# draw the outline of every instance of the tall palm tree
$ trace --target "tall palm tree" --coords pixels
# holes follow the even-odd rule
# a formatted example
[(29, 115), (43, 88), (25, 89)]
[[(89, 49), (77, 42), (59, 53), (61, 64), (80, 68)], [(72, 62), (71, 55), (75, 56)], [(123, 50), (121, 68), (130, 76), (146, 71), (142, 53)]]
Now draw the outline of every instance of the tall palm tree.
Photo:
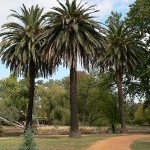
[(100, 59), (99, 61), (101, 66), (104, 68), (110, 69), (115, 71), (116, 73), (116, 79), (118, 91), (119, 107), (120, 118), (121, 128), (121, 132), (127, 132), (126, 127), (124, 109), (123, 91), (122, 86), (123, 76), (123, 72), (125, 71), (129, 73), (133, 71), (142, 64), (143, 64), (147, 51), (146, 50), (146, 45), (140, 40), (139, 35), (137, 35), (135, 31), (130, 29), (128, 26), (126, 26), (124, 21), (120, 21), (120, 19), (121, 15), (117, 13), (112, 12), (112, 16), (110, 16), (107, 23), (109, 23), (107, 28), (106, 31), (106, 39), (108, 44), (107, 49), (104, 54)]
[(71, 125), (70, 132), (70, 137), (76, 137), (80, 136), (80, 133), (78, 123), (78, 119), (77, 86), (77, 60), (79, 60), (84, 68), (88, 69), (90, 63), (97, 55), (97, 50), (101, 51), (104, 47), (104, 42), (105, 44), (104, 38), (101, 33), (102, 28), (97, 22), (93, 20), (92, 13), (97, 12), (93, 10), (95, 6), (91, 6), (86, 9), (85, 4), (80, 4), (82, 3), (77, 4), (76, 0), (73, 0), (70, 4), (69, 0), (66, 0), (66, 3), (64, 4), (57, 0), (60, 7), (53, 7), (52, 10), (45, 14), (47, 25), (46, 29), (43, 34), (43, 38), (46, 40), (43, 46), (43, 56), (48, 59), (55, 53), (63, 61), (63, 65), (70, 68), (70, 104), (71, 118), (70, 127)]
[[(37, 36), (38, 36), (42, 33), (44, 26), (44, 18), (43, 20), (42, 15), (43, 9), (38, 8), (38, 5), (32, 7), (28, 9), (27, 9), (24, 4), (21, 10), (22, 15), (18, 13), (14, 10), (12, 10), (13, 13), (9, 16), (16, 18), (18, 22), (11, 22), (3, 25), (2, 28), (4, 30), (0, 35), (2, 38), (1, 46), (1, 50), (2, 62), (7, 64), (6, 65), (6, 66), (10, 66), (10, 70), (16, 74), (17, 75), (23, 75), (28, 76), (29, 82), (29, 99), (27, 115), (26, 124), (26, 128), (30, 125), (32, 124), (33, 100), (34, 101), (35, 79), (35, 78), (39, 71), (47, 75), (47, 69), (50, 68), (46, 62), (42, 62), (42, 61), (38, 52), (41, 46), (41, 42), (36, 40)], [(52, 69), (49, 70), (52, 71)]]

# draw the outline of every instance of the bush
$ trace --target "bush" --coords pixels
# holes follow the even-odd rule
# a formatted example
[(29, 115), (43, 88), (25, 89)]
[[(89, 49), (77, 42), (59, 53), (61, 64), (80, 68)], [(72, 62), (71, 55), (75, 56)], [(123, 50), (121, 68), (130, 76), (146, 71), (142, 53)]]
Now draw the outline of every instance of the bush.
[(31, 129), (27, 129), (25, 133), (24, 132), (23, 142), (18, 149), (19, 150), (38, 150), (38, 149), (35, 142), (34, 143), (34, 139), (33, 135), (34, 137), (32, 130)]

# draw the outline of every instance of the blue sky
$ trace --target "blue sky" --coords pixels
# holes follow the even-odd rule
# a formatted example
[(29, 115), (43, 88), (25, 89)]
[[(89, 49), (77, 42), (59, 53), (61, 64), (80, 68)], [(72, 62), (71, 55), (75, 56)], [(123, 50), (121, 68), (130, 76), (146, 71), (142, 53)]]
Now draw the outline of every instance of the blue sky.
[[(12, 9), (17, 11), (18, 13), (20, 10), (20, 6), (21, 8), (23, 3), (24, 4), (28, 7), (38, 4), (42, 9), (43, 6), (45, 11), (46, 11), (50, 9), (50, 8), (54, 6), (58, 6), (58, 4), (56, 0), (0, 0), (0, 5), (1, 3), (0, 10), (0, 26), (5, 23), (12, 21), (12, 19), (8, 17), (11, 12), (9, 11)], [(110, 15), (111, 11), (116, 11), (123, 14), (124, 17), (127, 11), (128, 13), (129, 7), (127, 7), (135, 1), (136, 0), (83, 0), (83, 4), (84, 2), (88, 2), (88, 5), (96, 5), (96, 9), (101, 10), (96, 14), (94, 15), (98, 16), (98, 20), (104, 23), (108, 16)], [(69, 75), (69, 70), (60, 66), (58, 70), (53, 76), (49, 78), (56, 79), (60, 79), (64, 77)], [(7, 69), (4, 64), (3, 66), (0, 61), (0, 79), (8, 77), (10, 74), (9, 68)], [(78, 70), (82, 70), (82, 67), (80, 66), (79, 65)], [(63, 2), (65, 0), (59, 0)], [(79, 2), (80, 2), (80, 0), (76, 0)], [(13, 21), (15, 21), (14, 19)]]

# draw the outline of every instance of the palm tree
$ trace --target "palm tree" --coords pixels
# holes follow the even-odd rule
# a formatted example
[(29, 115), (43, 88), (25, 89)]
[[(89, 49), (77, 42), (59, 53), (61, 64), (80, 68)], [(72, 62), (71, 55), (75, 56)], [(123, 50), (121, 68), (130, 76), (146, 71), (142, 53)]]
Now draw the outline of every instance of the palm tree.
[[(9, 16), (16, 18), (18, 22), (11, 22), (3, 25), (2, 28), (4, 30), (0, 35), (2, 37), (1, 48), (2, 63), (6, 63), (6, 67), (10, 66), (10, 70), (19, 76), (19, 75), (23, 75), (28, 76), (29, 82), (29, 99), (27, 115), (26, 124), (26, 130), (28, 126), (32, 124), (33, 100), (34, 101), (35, 79), (35, 78), (39, 71), (43, 73), (45, 75), (47, 75), (47, 71), (50, 67), (49, 66), (46, 62), (42, 62), (42, 61), (38, 52), (41, 46), (41, 42), (36, 40), (37, 36), (38, 36), (42, 33), (44, 26), (44, 20), (42, 16), (43, 9), (40, 9), (37, 4), (35, 7), (33, 5), (30, 9), (26, 9), (25, 5), (23, 5), (22, 9), (21, 7), (22, 14), (18, 14), (15, 10), (12, 10), (13, 13)], [(52, 71), (52, 69), (49, 70)]]
[(68, 0), (66, 0), (66, 5), (57, 0), (60, 6), (61, 7), (53, 7), (52, 11), (45, 14), (47, 25), (42, 38), (45, 39), (45, 42), (42, 49), (43, 56), (48, 59), (51, 58), (52, 54), (56, 54), (63, 61), (63, 65), (70, 68), (70, 108), (71, 116), (70, 127), (71, 125), (70, 132), (70, 137), (79, 137), (80, 133), (78, 123), (78, 119), (77, 86), (77, 60), (79, 60), (84, 68), (88, 69), (90, 62), (96, 57), (98, 52), (97, 50), (101, 51), (104, 47), (104, 42), (105, 44), (104, 38), (101, 33), (102, 28), (97, 22), (93, 20), (93, 18), (90, 14), (97, 11), (93, 11), (94, 7), (95, 6), (91, 6), (85, 9), (85, 4), (82, 5), (81, 3), (77, 4), (76, 0), (73, 0), (71, 4)]
[(120, 20), (121, 15), (117, 13), (112, 12), (112, 16), (109, 17), (107, 22), (108, 24), (109, 22), (108, 27), (106, 30), (106, 39), (108, 44), (107, 49), (107, 50), (104, 54), (100, 59), (99, 62), (102, 67), (105, 68), (113, 70), (116, 72), (116, 79), (118, 91), (119, 106), (119, 110), (121, 127), (121, 132), (127, 132), (126, 127), (124, 109), (123, 91), (122, 86), (123, 76), (123, 72), (125, 71), (129, 73), (132, 72), (144, 62), (146, 51), (147, 53), (145, 44), (141, 41), (139, 37), (134, 30), (131, 30), (127, 25), (126, 27), (125, 22), (121, 21)]

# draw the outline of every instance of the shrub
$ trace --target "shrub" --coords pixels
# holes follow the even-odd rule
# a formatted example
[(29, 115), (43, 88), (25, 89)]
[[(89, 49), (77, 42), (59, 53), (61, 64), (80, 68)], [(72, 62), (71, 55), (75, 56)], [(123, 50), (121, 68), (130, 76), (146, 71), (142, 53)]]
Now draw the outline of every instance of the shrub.
[(34, 141), (34, 137), (33, 133), (31, 129), (27, 129), (25, 133), (24, 134), (23, 138), (23, 142), (18, 149), (19, 150), (38, 150), (38, 149), (35, 142)]

